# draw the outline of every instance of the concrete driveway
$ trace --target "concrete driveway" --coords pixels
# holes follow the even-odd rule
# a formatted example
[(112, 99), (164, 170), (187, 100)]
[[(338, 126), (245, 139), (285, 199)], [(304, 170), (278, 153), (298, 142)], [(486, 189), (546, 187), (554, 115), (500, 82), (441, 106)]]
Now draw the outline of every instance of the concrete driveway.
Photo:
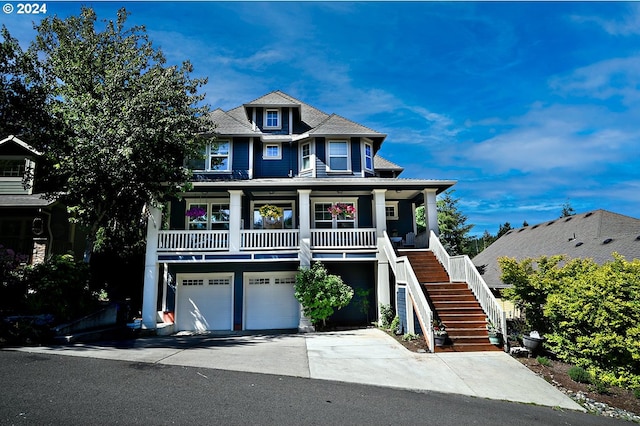
[(422, 391), (436, 391), (585, 411), (581, 406), (504, 352), (420, 354), (409, 351), (381, 330), (370, 328), (325, 333), (223, 336), (211, 335), (196, 335), (141, 338), (129, 341), (61, 346), (11, 348), (10, 350), (148, 363), (154, 363), (290, 376), (355, 383)]

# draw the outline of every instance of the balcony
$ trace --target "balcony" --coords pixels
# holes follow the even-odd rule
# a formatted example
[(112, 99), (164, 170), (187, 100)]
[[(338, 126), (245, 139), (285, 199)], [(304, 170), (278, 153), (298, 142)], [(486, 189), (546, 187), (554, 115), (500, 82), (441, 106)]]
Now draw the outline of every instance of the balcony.
[[(158, 252), (220, 252), (229, 251), (230, 231), (172, 230), (159, 231), (158, 238)], [(358, 229), (311, 229), (311, 249), (334, 249), (338, 250), (355, 249), (373, 249), (377, 248), (376, 230), (371, 228)], [(240, 251), (281, 250), (298, 250), (300, 246), (300, 230), (240, 230)]]

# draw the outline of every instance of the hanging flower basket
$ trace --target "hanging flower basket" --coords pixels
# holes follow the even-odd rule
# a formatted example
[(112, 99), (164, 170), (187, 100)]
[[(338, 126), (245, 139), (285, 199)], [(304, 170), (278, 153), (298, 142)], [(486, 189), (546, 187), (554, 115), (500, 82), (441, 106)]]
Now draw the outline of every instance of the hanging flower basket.
[(185, 215), (193, 219), (201, 217), (206, 216), (207, 212), (205, 208), (199, 207), (192, 207), (186, 211)]
[(342, 219), (350, 219), (354, 218), (356, 214), (356, 210), (354, 206), (349, 204), (343, 203), (336, 203), (327, 209), (328, 212), (331, 213), (332, 217)]
[(283, 208), (272, 205), (267, 204), (260, 207), (259, 212), (262, 217), (269, 219), (278, 219), (284, 216)]

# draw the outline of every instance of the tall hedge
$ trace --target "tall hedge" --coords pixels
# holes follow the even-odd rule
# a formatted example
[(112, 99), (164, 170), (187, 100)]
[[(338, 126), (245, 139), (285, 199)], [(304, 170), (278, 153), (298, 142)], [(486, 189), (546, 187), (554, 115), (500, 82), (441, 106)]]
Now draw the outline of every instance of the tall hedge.
[(600, 266), (590, 259), (573, 259), (564, 263), (562, 256), (549, 263), (549, 258), (527, 259), (520, 262), (505, 258), (499, 260), (503, 270), (503, 279), (513, 284), (513, 288), (506, 293), (517, 303), (524, 302), (531, 313), (536, 311), (545, 327), (546, 346), (560, 358), (590, 370), (602, 380), (612, 384), (635, 388), (640, 387), (640, 260), (628, 261), (615, 252), (612, 260)]

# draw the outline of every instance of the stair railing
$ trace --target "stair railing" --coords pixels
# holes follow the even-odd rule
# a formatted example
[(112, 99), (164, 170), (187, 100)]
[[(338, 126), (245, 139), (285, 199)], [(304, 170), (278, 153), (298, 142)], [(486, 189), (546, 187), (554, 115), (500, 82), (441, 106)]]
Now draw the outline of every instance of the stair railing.
[(434, 351), (435, 342), (432, 324), (433, 314), (418, 280), (407, 256), (397, 257), (395, 251), (394, 247), (386, 231), (384, 231), (383, 246), (382, 248), (388, 260), (392, 270), (396, 278), (396, 284), (406, 284), (407, 306), (407, 332), (413, 334), (415, 333), (413, 322), (413, 313), (415, 312), (421, 327), (425, 339), (431, 351)]
[(493, 324), (499, 326), (503, 334), (507, 333), (506, 316), (502, 308), (493, 295), (491, 291), (473, 263), (467, 255), (455, 256), (450, 256), (443, 247), (437, 235), (431, 230), (429, 242), (429, 248), (435, 255), (448, 272), (451, 282), (466, 282), (479, 302), (485, 314)]

